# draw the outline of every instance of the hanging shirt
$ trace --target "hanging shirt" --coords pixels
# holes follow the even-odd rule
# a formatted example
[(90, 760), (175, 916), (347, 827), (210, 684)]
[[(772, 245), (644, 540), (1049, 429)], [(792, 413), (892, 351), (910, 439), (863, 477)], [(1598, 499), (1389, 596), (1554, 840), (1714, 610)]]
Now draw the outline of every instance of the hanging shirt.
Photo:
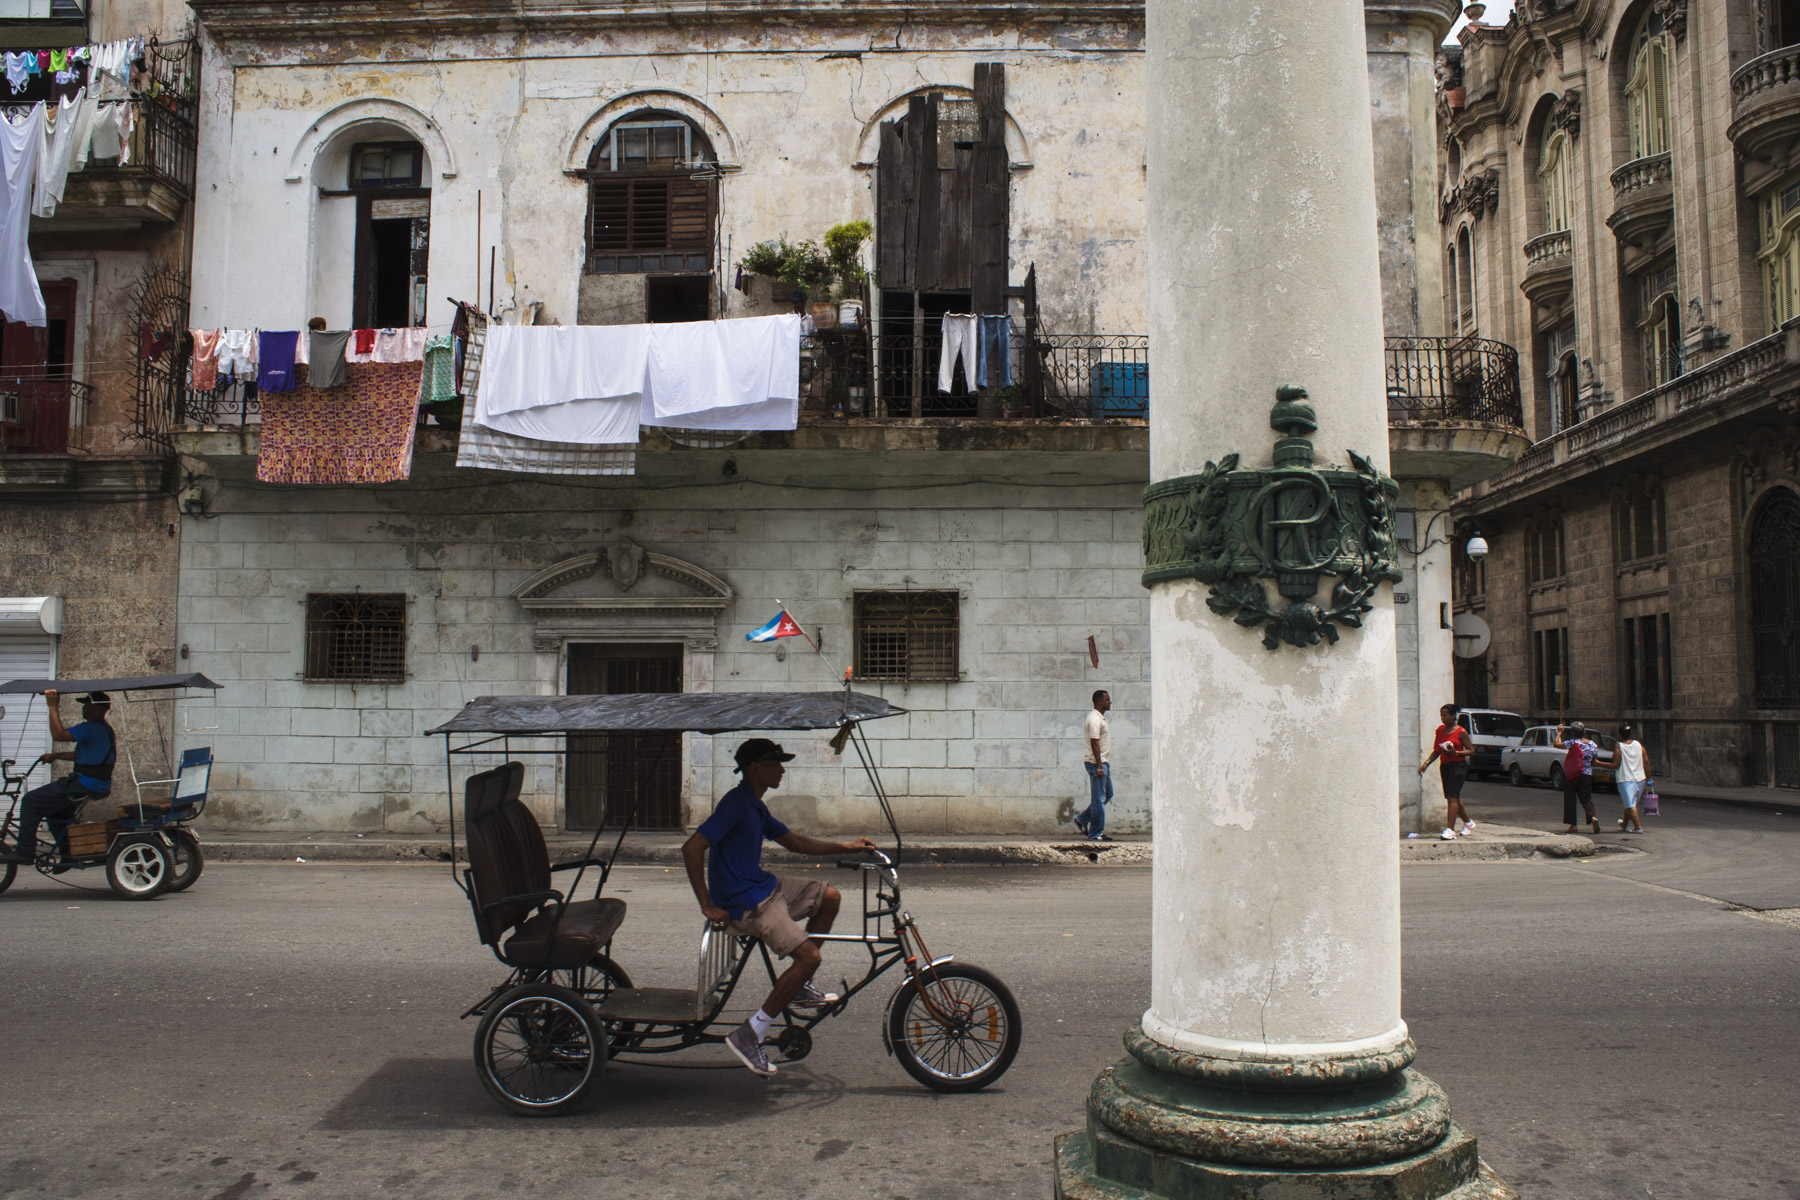
[(27, 87), (32, 73), (31, 68), (36, 56), (22, 53), (9, 53), (5, 54), (5, 69), (7, 82), (10, 90), (15, 95)]
[(356, 329), (354, 333), (354, 353), (361, 356), (367, 356), (371, 354), (374, 348), (377, 330), (372, 329)]
[(28, 245), (31, 210), (38, 170), (44, 151), (47, 110), (41, 101), (16, 121), (7, 118), (0, 126), (0, 311), (10, 320), (42, 328), (48, 323), (46, 310)]
[(293, 391), (298, 385), (296, 366), (297, 343), (300, 334), (296, 331), (260, 332), (258, 343), (258, 363), (257, 384), (259, 392), (280, 393)]
[(218, 372), (228, 379), (251, 380), (256, 378), (258, 340), (254, 330), (226, 329), (221, 332), (218, 348)]
[(190, 387), (199, 391), (213, 391), (218, 385), (218, 351), (222, 330), (191, 330), (193, 348), (190, 363)]
[(308, 338), (308, 384), (315, 389), (326, 389), (340, 387), (348, 381), (348, 365), (344, 354), (352, 331), (339, 331), (310, 331)]

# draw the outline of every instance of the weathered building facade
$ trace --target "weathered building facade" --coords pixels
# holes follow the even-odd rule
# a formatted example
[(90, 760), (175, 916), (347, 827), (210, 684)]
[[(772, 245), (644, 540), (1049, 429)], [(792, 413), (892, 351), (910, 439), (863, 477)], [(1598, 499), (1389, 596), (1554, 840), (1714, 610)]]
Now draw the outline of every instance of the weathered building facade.
[[(873, 0), (852, 5), (544, 5), (529, 10), (196, 0), (205, 55), (196, 243), (218, 248), (196, 267), (193, 325), (282, 329), (395, 322), (447, 327), (455, 297), (511, 323), (601, 324), (754, 315), (788, 308), (792, 284), (739, 273), (752, 246), (868, 220), (866, 328), (821, 329), (808, 352), (809, 387), (797, 431), (725, 437), (646, 431), (633, 476), (562, 479), (454, 467), (455, 431), (422, 425), (409, 482), (348, 488), (257, 484), (257, 410), (238, 392), (187, 398), (177, 441), (197, 487), (182, 526), (180, 651), (231, 690), (216, 734), (215, 817), (246, 826), (416, 829), (444, 820), (441, 749), (417, 734), (480, 693), (827, 688), (842, 671), (912, 712), (871, 731), (906, 827), (919, 832), (1051, 832), (1086, 800), (1079, 726), (1096, 687), (1114, 694), (1115, 828), (1142, 828), (1148, 812), (1148, 671), (1139, 492), (1148, 481), (1144, 270), (1142, 4), (908, 6)], [(1413, 240), (1440, 241), (1432, 188), (1402, 187), (1434, 153), (1432, 68), (1453, 4), (1368, 5), (1377, 148), (1389, 188), (1382, 212), (1388, 328), (1416, 340), (1393, 358), (1390, 405), (1412, 527), (1402, 653), (1405, 758), (1423, 750), (1415, 712), (1448, 691), (1450, 637), (1434, 597), (1450, 598), (1441, 516), (1448, 492), (1516, 454), (1503, 411), (1476, 413), (1450, 385), (1433, 257), (1415, 278)], [(1015, 384), (973, 393), (935, 388), (942, 313), (1003, 309), (1014, 317)], [(545, 820), (577, 829), (612, 801), (636, 746), (615, 739), (532, 775), (529, 794)], [(876, 809), (825, 746), (808, 744), (776, 806), (805, 828), (863, 830)], [(669, 827), (694, 822), (731, 779), (714, 746), (695, 738), (643, 802)], [(743, 641), (783, 604), (820, 641), (829, 669), (808, 650)], [(333, 665), (316, 649), (347, 621), (373, 630), (383, 652)], [(1435, 803), (1408, 769), (1400, 779), (1403, 827), (1420, 828)]]
[[(145, 39), (128, 87), (100, 111), (131, 110), (129, 130), (108, 156), (97, 143), (93, 157), (77, 165), (52, 216), (31, 218), (29, 245), (49, 319), (42, 328), (8, 320), (0, 337), (0, 653), (0, 673), (8, 678), (56, 673), (66, 678), (142, 675), (174, 670), (179, 531), (175, 501), (176, 465), (163, 428), (145, 424), (148, 396), (172, 394), (173, 335), (184, 328), (195, 146), (198, 56), (187, 6), (174, 0), (123, 0), (102, 5), (64, 3), (26, 6), (0, 20), (0, 48), (53, 50)], [(0, 753), (25, 763), (48, 747), (42, 704), (13, 701), (0, 721)], [(3, 98), (14, 115), (57, 95), (48, 72)], [(157, 737), (143, 717), (125, 722), (135, 748), (149, 749)]]
[(1459, 675), (1459, 698), (1550, 719), (1640, 725), (1656, 771), (1699, 783), (1800, 785), (1800, 664), (1790, 646), (1799, 512), (1792, 459), (1796, 275), (1789, 216), (1796, 180), (1795, 61), (1800, 34), (1782, 5), (1654, 0), (1632, 4), (1584, 0), (1562, 8), (1526, 3), (1504, 27), (1470, 25), (1446, 72), (1444, 169), (1446, 320), (1458, 334), (1516, 345), (1526, 369), (1527, 422), (1536, 443), (1512, 470), (1478, 486), (1458, 512), (1465, 533), (1478, 526), (1493, 550), (1484, 564), (1461, 564), (1457, 606), (1487, 619), (1493, 646)]

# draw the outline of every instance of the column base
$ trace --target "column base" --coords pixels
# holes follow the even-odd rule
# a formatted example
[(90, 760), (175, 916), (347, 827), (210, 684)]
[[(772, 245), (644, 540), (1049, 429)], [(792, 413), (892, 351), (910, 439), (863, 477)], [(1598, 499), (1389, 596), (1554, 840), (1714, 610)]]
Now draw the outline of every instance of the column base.
[[(1434, 1149), (1396, 1163), (1332, 1170), (1289, 1170), (1210, 1163), (1129, 1143), (1105, 1129), (1069, 1132), (1055, 1138), (1055, 1200), (1383, 1200), (1519, 1200), (1519, 1193), (1498, 1179), (1477, 1157), (1474, 1137), (1452, 1124), (1449, 1135)], [(1096, 1151), (1108, 1167), (1104, 1175), (1095, 1169)]]

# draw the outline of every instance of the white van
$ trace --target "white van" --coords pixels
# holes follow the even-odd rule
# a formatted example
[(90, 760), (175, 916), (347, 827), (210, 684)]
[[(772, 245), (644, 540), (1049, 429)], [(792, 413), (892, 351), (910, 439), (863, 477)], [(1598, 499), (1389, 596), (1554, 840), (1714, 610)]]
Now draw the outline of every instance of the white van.
[(1501, 752), (1519, 745), (1527, 727), (1525, 720), (1518, 714), (1502, 710), (1472, 709), (1458, 710), (1455, 722), (1467, 731), (1473, 750), (1469, 766), (1471, 776), (1481, 778), (1502, 773)]

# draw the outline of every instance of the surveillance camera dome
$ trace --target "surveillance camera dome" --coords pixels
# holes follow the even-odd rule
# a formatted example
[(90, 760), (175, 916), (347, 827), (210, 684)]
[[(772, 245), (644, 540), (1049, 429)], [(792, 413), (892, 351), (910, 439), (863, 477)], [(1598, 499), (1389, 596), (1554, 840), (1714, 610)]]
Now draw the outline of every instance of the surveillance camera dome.
[(1475, 534), (1466, 545), (1466, 554), (1473, 561), (1479, 562), (1487, 556), (1489, 550), (1488, 543), (1480, 534)]

